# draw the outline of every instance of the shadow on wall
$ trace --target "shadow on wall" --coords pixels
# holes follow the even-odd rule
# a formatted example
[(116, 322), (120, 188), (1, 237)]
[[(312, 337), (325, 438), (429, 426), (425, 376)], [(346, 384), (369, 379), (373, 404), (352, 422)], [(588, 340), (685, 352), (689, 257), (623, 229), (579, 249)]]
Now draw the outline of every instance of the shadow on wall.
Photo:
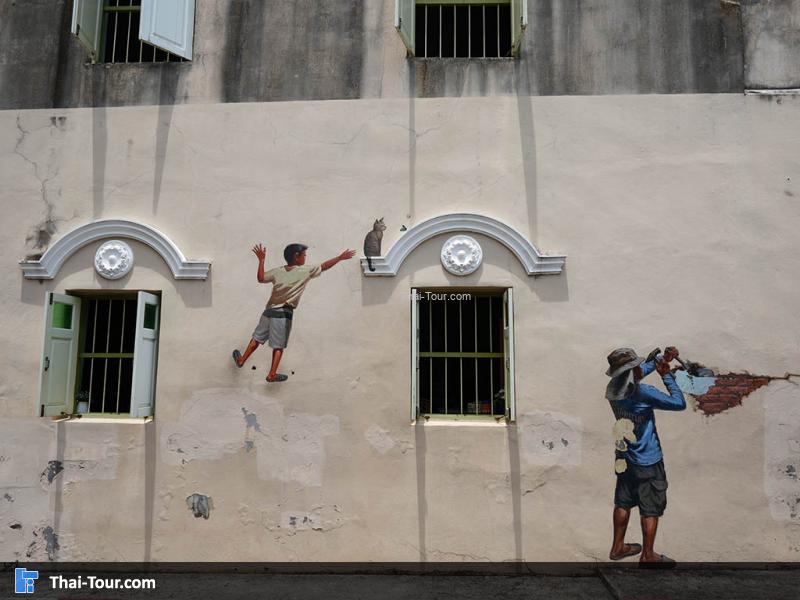
[[(165, 292), (175, 293), (181, 298), (184, 308), (197, 308), (210, 307), (212, 303), (212, 272), (205, 281), (193, 280), (175, 280), (171, 271), (160, 255), (149, 247), (133, 240), (126, 240), (133, 250), (135, 261), (132, 271), (123, 278), (116, 280), (108, 280), (98, 275), (94, 268), (94, 253), (103, 240), (88, 244), (79, 250), (66, 261), (54, 279), (45, 281), (24, 279), (21, 269), (19, 275), (21, 282), (20, 299), (24, 304), (43, 305), (46, 291), (64, 292), (66, 280), (77, 274), (91, 268), (91, 284), (83, 283), (88, 281), (85, 277), (79, 285), (67, 284), (81, 289), (110, 290), (159, 289)], [(158, 284), (154, 286), (150, 278), (146, 286), (130, 282), (139, 280), (137, 276), (147, 271), (158, 274)]]
[(145, 476), (144, 487), (144, 548), (143, 561), (149, 563), (152, 559), (152, 549), (154, 506), (156, 490), (155, 483), (156, 473), (157, 424), (154, 420), (144, 425), (144, 472)]
[(538, 177), (537, 170), (538, 166), (533, 108), (530, 91), (530, 77), (528, 71), (520, 67), (518, 63), (515, 63), (515, 78), (517, 82), (516, 96), (522, 165), (523, 172), (525, 208), (528, 215), (528, 239), (536, 244), (538, 240)]
[(417, 485), (418, 532), (418, 541), (419, 559), (422, 563), (427, 561), (426, 535), (427, 513), (428, 512), (427, 501), (426, 468), (426, 435), (424, 423), (421, 419), (418, 419), (415, 426), (415, 442)]
[(519, 439), (518, 435), (519, 431), (516, 423), (510, 423), (506, 426), (509, 457), (509, 472), (511, 487), (512, 513), (514, 537), (515, 560), (521, 562), (523, 558), (522, 533), (522, 499), (520, 458)]
[(152, 213), (157, 215), (161, 191), (168, 143), (178, 83), (181, 72), (175, 69), (162, 69), (160, 73), (158, 104), (158, 110), (155, 139), (155, 153), (154, 157), (155, 163), (154, 173)]
[(92, 215), (94, 220), (98, 220), (103, 216), (106, 170), (106, 161), (108, 146), (107, 115), (107, 111), (104, 107), (100, 106), (92, 109), (92, 192), (93, 204)]

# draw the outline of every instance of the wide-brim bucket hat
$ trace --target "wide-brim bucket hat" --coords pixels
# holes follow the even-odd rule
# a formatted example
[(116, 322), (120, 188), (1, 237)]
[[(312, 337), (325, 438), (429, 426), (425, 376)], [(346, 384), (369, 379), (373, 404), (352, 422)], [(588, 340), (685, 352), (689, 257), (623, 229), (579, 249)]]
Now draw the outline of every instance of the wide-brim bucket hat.
[(606, 373), (609, 377), (614, 378), (638, 366), (645, 361), (645, 358), (638, 356), (634, 350), (630, 348), (617, 348), (608, 355), (607, 359), (610, 366)]

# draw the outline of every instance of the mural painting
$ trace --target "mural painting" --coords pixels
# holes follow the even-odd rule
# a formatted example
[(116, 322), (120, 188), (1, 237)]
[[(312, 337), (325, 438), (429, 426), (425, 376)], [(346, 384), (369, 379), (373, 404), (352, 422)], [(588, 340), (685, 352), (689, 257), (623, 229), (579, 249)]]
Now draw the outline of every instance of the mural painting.
[[(611, 379), (605, 392), (616, 420), (614, 427), (616, 460), (615, 469), (617, 479), (614, 497), (613, 524), (613, 540), (609, 556), (610, 560), (619, 560), (631, 556), (640, 555), (640, 562), (667, 565), (676, 562), (665, 555), (654, 552), (654, 546), (659, 520), (666, 508), (668, 484), (654, 414), (655, 409), (678, 411), (686, 409), (685, 399), (671, 371), (670, 362), (678, 357), (678, 350), (670, 346), (662, 355), (657, 348), (646, 358), (639, 357), (632, 348), (617, 348), (608, 357), (609, 368), (606, 373)], [(644, 544), (624, 543), (631, 511), (634, 507), (638, 507)], [(665, 394), (654, 387), (639, 382), (653, 371), (657, 371), (669, 393)]]
[(372, 230), (367, 233), (364, 242), (364, 254), (368, 262), (368, 267), (370, 271), (376, 271), (372, 264), (371, 259), (373, 257), (381, 256), (381, 249), (383, 233), (386, 229), (386, 225), (384, 223), (384, 218), (382, 217), (374, 222)]
[(297, 243), (287, 245), (284, 251), (285, 266), (274, 268), (265, 272), (266, 250), (260, 243), (251, 248), (258, 260), (257, 279), (259, 283), (272, 284), (271, 295), (248, 344), (243, 354), (236, 348), (232, 354), (235, 365), (241, 369), (252, 354), (261, 344), (268, 343), (273, 350), (270, 369), (266, 377), (266, 382), (280, 382), (288, 380), (288, 376), (278, 372), (279, 366), (291, 332), (294, 313), (309, 282), (342, 261), (352, 258), (355, 254), (354, 250), (347, 249), (338, 255), (317, 265), (306, 265), (306, 253), (308, 246)]

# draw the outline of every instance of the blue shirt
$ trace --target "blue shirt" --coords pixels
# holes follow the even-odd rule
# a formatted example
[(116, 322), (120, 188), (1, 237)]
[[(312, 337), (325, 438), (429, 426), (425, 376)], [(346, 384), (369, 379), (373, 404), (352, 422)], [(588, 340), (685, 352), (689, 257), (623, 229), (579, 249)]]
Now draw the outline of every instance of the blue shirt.
[[(628, 419), (633, 422), (636, 441), (626, 440), (627, 450), (617, 452), (618, 458), (624, 458), (631, 463), (642, 466), (652, 465), (662, 460), (663, 456), (655, 421), (654, 409), (677, 411), (684, 410), (686, 406), (685, 399), (672, 374), (662, 375), (662, 379), (669, 392), (669, 396), (650, 385), (638, 383), (631, 395), (621, 401), (610, 401), (612, 410), (617, 419)], [(655, 371), (655, 361), (641, 363), (643, 377)]]

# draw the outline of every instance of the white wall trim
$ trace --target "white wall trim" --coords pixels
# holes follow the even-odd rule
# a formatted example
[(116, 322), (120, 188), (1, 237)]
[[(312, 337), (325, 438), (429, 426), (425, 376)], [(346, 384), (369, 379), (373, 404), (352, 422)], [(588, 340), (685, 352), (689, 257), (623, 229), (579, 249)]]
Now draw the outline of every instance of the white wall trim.
[(482, 234), (492, 238), (503, 244), (520, 260), (528, 275), (557, 274), (561, 273), (565, 264), (566, 255), (545, 255), (540, 253), (533, 244), (513, 228), (495, 219), (482, 215), (463, 213), (454, 213), (435, 217), (413, 226), (399, 238), (385, 256), (370, 258), (375, 271), (370, 271), (366, 258), (360, 259), (364, 276), (396, 276), (402, 264), (409, 254), (425, 241), (437, 235), (454, 232), (470, 232)]
[(800, 95), (800, 88), (758, 88), (756, 89), (745, 89), (745, 95), (766, 96), (798, 95)]
[(88, 244), (105, 238), (124, 238), (136, 240), (152, 248), (165, 260), (175, 279), (185, 279), (206, 280), (210, 267), (210, 262), (188, 261), (176, 244), (160, 231), (141, 223), (124, 220), (101, 220), (83, 225), (69, 232), (49, 247), (39, 260), (19, 261), (26, 279), (53, 279), (67, 259), (78, 250)]

